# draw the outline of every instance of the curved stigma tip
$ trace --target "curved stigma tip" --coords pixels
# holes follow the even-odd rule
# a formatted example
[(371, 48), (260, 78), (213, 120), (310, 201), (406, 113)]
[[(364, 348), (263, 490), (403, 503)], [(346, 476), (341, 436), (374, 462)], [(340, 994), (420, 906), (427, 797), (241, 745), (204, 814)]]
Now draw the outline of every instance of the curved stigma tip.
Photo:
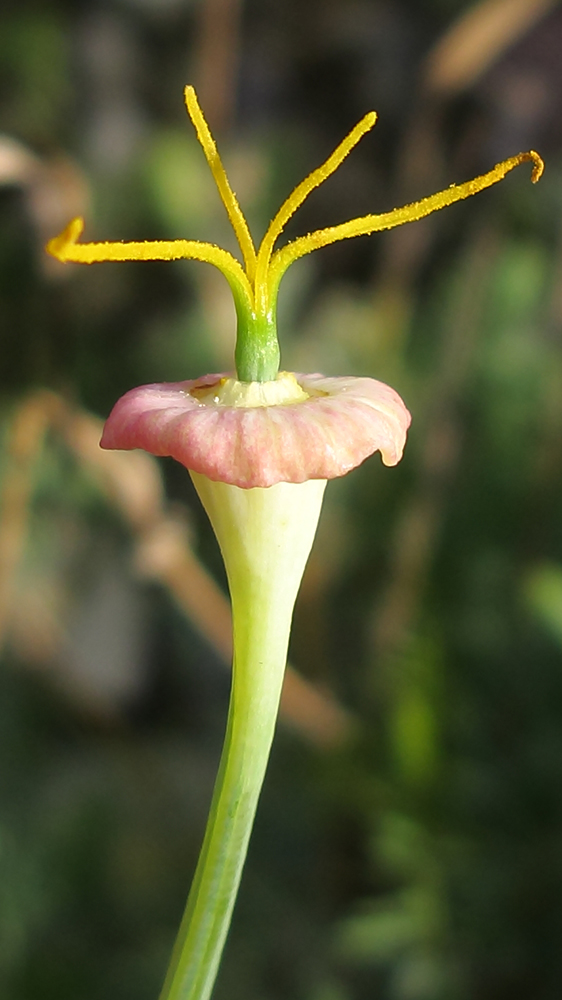
[(76, 243), (84, 228), (84, 218), (75, 216), (59, 234), (47, 242), (45, 249), (48, 253), (60, 261), (65, 263), (68, 258), (67, 250), (71, 246)]
[(544, 171), (545, 164), (541, 156), (534, 150), (530, 150), (528, 154), (533, 163), (533, 168), (531, 178), (532, 183), (537, 183)]

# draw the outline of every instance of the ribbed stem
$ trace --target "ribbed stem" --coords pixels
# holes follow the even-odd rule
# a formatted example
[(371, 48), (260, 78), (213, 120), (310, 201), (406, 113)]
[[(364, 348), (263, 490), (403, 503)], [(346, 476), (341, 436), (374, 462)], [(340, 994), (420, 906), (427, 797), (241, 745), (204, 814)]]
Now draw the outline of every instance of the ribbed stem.
[(293, 606), (318, 521), (325, 481), (312, 481), (302, 484), (282, 483), (268, 489), (243, 490), (191, 474), (215, 530), (224, 557), (232, 599), (234, 638), (233, 680), (226, 737), (201, 854), (160, 1000), (208, 1000), (215, 980), (236, 896), (273, 736), (285, 666)]

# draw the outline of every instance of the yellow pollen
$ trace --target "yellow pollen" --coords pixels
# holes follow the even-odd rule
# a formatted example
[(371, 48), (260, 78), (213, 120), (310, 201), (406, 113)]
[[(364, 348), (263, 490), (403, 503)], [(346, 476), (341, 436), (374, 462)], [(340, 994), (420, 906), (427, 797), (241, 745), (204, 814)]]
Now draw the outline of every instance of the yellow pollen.
[(184, 93), (187, 110), (196, 131), (197, 137), (202, 147), (220, 195), (242, 252), (248, 278), (251, 283), (254, 279), (256, 262), (256, 252), (247, 222), (241, 210), (235, 194), (232, 190), (215, 143), (198, 102), (195, 90), (192, 86), (186, 86)]
[(87, 263), (106, 261), (195, 259), (213, 264), (223, 272), (231, 287), (239, 314), (268, 317), (273, 310), (280, 280), (291, 263), (306, 254), (340, 240), (384, 230), (421, 219), (431, 213), (477, 193), (501, 180), (514, 168), (527, 160), (533, 164), (531, 179), (536, 184), (544, 170), (543, 160), (535, 150), (520, 153), (498, 164), (487, 173), (386, 213), (361, 217), (302, 236), (274, 253), (274, 245), (288, 221), (312, 191), (331, 175), (360, 140), (374, 125), (377, 119), (376, 112), (370, 112), (351, 130), (325, 162), (302, 181), (285, 201), (270, 224), (257, 253), (245, 218), (229, 182), (214, 140), (200, 107), (193, 87), (185, 87), (186, 106), (242, 252), (244, 267), (227, 251), (213, 244), (190, 240), (82, 243), (78, 242), (84, 223), (80, 218), (72, 220), (63, 232), (49, 241), (46, 250), (60, 261)]

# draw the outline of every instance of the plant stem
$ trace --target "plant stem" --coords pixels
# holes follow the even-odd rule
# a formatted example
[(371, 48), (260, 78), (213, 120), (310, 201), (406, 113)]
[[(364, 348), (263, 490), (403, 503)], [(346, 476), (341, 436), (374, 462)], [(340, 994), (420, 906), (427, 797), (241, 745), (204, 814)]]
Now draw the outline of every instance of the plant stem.
[(252, 825), (272, 743), (285, 666), (293, 606), (318, 521), (325, 481), (312, 481), (302, 484), (282, 483), (268, 489), (243, 490), (191, 474), (217, 535), (225, 561), (232, 600), (234, 639), (233, 677), (227, 731), (203, 846), (160, 1000), (207, 1000), (213, 988), (241, 876)]
[[(247, 686), (238, 679), (248, 670), (249, 664), (243, 654), (235, 658), (232, 690), (227, 731), (203, 846), (172, 960), (170, 972), (164, 986), (161, 1000), (202, 1000), (209, 996), (214, 982), (236, 895), (274, 731), (284, 663), (266, 664), (271, 681), (261, 689), (246, 690)], [(250, 640), (247, 659), (256, 659), (256, 644)]]

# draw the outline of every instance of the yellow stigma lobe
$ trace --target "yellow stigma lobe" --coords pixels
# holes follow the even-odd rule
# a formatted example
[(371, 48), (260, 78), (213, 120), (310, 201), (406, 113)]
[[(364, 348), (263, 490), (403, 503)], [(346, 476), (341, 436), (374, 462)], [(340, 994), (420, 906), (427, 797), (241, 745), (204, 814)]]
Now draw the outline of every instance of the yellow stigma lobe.
[(61, 233), (49, 241), (46, 247), (47, 252), (62, 262), (74, 262), (86, 264), (113, 261), (131, 261), (193, 259), (203, 261), (214, 265), (221, 270), (229, 282), (237, 305), (247, 309), (253, 309), (253, 292), (247, 277), (238, 261), (227, 251), (214, 245), (197, 241), (178, 240), (170, 241), (108, 242), (77, 243), (84, 227), (84, 219), (75, 217)]
[(544, 169), (544, 162), (538, 153), (532, 150), (521, 153), (498, 164), (489, 172), (459, 185), (453, 185), (442, 191), (418, 201), (379, 215), (367, 215), (339, 225), (316, 231), (297, 239), (276, 253), (272, 260), (269, 273), (270, 287), (276, 288), (280, 279), (287, 268), (293, 261), (308, 253), (337, 241), (352, 237), (390, 229), (403, 224), (419, 220), (435, 211), (471, 196), (500, 181), (512, 170), (523, 162), (530, 161), (534, 164), (530, 180), (535, 184), (540, 178)]
[(377, 120), (377, 114), (369, 111), (343, 140), (323, 164), (308, 175), (293, 191), (283, 204), (270, 224), (259, 249), (256, 279), (256, 289), (267, 290), (267, 274), (273, 247), (287, 222), (312, 191), (327, 179), (338, 168), (349, 153), (365, 134), (373, 128)]
[(270, 224), (257, 253), (245, 218), (228, 180), (215, 143), (200, 107), (193, 86), (184, 88), (186, 106), (242, 252), (245, 268), (227, 251), (212, 244), (186, 240), (125, 242), (78, 243), (83, 227), (83, 219), (73, 219), (65, 230), (47, 244), (46, 250), (62, 262), (93, 263), (103, 261), (196, 259), (215, 265), (223, 272), (232, 289), (239, 317), (247, 324), (256, 320), (274, 323), (274, 306), (280, 280), (289, 265), (303, 255), (337, 241), (388, 229), (423, 218), (431, 213), (477, 193), (503, 179), (506, 174), (523, 162), (530, 161), (533, 165), (531, 179), (535, 184), (543, 173), (544, 165), (540, 155), (533, 150), (509, 158), (481, 176), (386, 213), (361, 217), (302, 236), (274, 253), (274, 245), (288, 221), (310, 193), (331, 175), (360, 140), (374, 125), (377, 119), (376, 112), (369, 112), (347, 135), (323, 164), (309, 174), (294, 190), (281, 207)]
[(242, 252), (248, 278), (253, 283), (255, 273), (256, 259), (256, 252), (247, 222), (241, 210), (236, 196), (231, 187), (218, 152), (217, 147), (198, 102), (195, 90), (192, 86), (187, 86), (184, 91), (185, 101), (188, 113), (196, 131), (197, 137), (203, 150), (228, 216)]

